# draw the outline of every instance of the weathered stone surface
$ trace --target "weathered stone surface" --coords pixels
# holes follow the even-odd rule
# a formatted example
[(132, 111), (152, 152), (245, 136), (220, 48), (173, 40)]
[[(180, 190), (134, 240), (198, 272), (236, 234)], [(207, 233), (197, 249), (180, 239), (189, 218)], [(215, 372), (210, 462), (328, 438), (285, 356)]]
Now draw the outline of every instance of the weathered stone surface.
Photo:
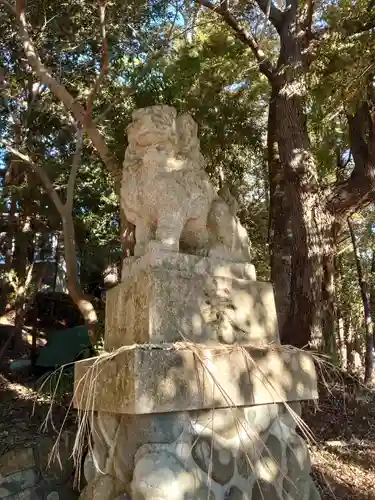
[(288, 445), (286, 449), (287, 469), (287, 475), (284, 481), (283, 487), (287, 499), (295, 500), (300, 499), (308, 499), (309, 491), (309, 486), (311, 479), (309, 475), (311, 470), (311, 462), (307, 446), (303, 439), (296, 434), (293, 434), (288, 442)]
[(237, 437), (238, 435), (239, 428), (243, 427), (247, 428), (248, 425), (245, 419), (243, 408), (225, 408), (221, 409), (193, 411), (189, 413), (190, 420), (197, 433), (199, 434), (201, 429), (208, 429), (225, 439), (231, 440)]
[[(112, 446), (118, 430), (121, 418), (121, 416), (113, 413), (104, 412), (100, 412), (92, 417), (92, 431), (93, 449), (94, 453), (91, 458), (95, 464), (95, 467), (100, 474), (103, 474), (105, 469), (109, 451), (111, 446)], [(86, 481), (88, 480), (85, 474)]]
[(126, 488), (124, 484), (120, 482), (117, 478), (107, 474), (98, 475), (98, 476), (86, 486), (80, 495), (79, 500), (99, 500), (110, 499), (114, 498), (120, 494), (125, 491)]
[(271, 483), (275, 483), (283, 472), (281, 468), (282, 451), (282, 447), (280, 442), (277, 437), (271, 434), (268, 438), (265, 444), (262, 455), (258, 461), (254, 465), (254, 469), (259, 479), (263, 480), (266, 484)]
[(158, 451), (155, 445), (153, 451), (147, 452), (147, 448), (140, 450), (140, 456), (136, 458), (132, 486), (132, 496), (142, 494), (145, 500), (163, 499), (174, 500), (194, 500), (205, 485), (196, 470), (191, 470), (171, 452), (161, 447)]
[(59, 486), (57, 490), (53, 490), (47, 485), (42, 484), (35, 487), (29, 488), (21, 491), (13, 495), (5, 496), (6, 500), (77, 500), (79, 496), (78, 492), (73, 491), (73, 489), (67, 485)]
[(49, 493), (46, 498), (46, 500), (60, 500), (60, 497), (58, 492), (54, 491), (50, 493)]
[(189, 277), (180, 272), (165, 268), (151, 268), (139, 272), (131, 282), (127, 281), (120, 284), (109, 292), (107, 300), (105, 348), (109, 351), (125, 345), (148, 342), (156, 343), (180, 341), (184, 338), (195, 342), (206, 343), (218, 343), (265, 344), (279, 341), (273, 289), (270, 283), (200, 274), (196, 274)]
[(275, 403), (276, 404), (270, 404), (258, 405), (244, 408), (245, 417), (250, 426), (254, 432), (259, 435), (259, 434), (263, 433), (269, 429), (278, 414), (279, 410), (279, 405)]
[(190, 500), (215, 500), (215, 496), (213, 492), (209, 490), (206, 486), (201, 486), (193, 495), (186, 497)]
[(265, 457), (272, 459), (276, 464), (280, 464), (282, 459), (282, 445), (278, 438), (275, 436), (271, 434), (268, 438), (265, 443), (264, 452), (263, 450), (262, 458)]
[(72, 484), (67, 483), (67, 484), (55, 486), (45, 483), (38, 486), (37, 491), (40, 496), (40, 499), (45, 500), (78, 500), (79, 496), (79, 493), (73, 489)]
[(134, 251), (135, 255), (143, 255), (150, 241), (155, 239), (161, 248), (165, 248), (178, 252), (181, 246), (187, 253), (201, 254), (211, 249), (232, 257), (232, 260), (249, 261), (249, 242), (247, 233), (238, 220), (230, 200), (226, 203), (218, 195), (203, 167), (203, 158), (200, 153), (196, 124), (190, 115), (182, 115), (178, 117), (175, 109), (168, 106), (154, 106), (133, 111), (133, 120), (128, 129), (128, 146), (125, 154), (121, 192), (121, 206), (127, 217), (136, 227), (136, 245)]
[[(100, 368), (95, 358), (81, 361), (75, 364), (75, 406), (82, 409), (134, 414), (152, 413), (229, 407), (233, 405), (246, 406), (291, 400), (316, 399), (317, 395), (315, 368), (311, 357), (307, 353), (271, 348), (258, 348), (246, 347), (247, 355), (240, 347), (233, 347), (230, 352), (217, 348), (201, 348), (199, 360), (191, 349), (161, 346), (149, 348), (142, 346), (131, 347), (101, 362)], [(80, 381), (86, 375), (95, 379), (95, 383), (91, 390), (83, 392), (86, 385)]]
[(254, 473), (254, 467), (261, 455), (262, 451), (264, 447), (264, 443), (260, 436), (260, 438), (249, 443), (245, 450), (240, 450), (236, 458), (237, 466), (237, 470), (240, 475), (248, 480)]
[(10, 495), (19, 493), (23, 490), (29, 489), (36, 485), (39, 479), (37, 471), (35, 468), (31, 468), (21, 471), (15, 472), (9, 475), (4, 477), (0, 477), (0, 498), (5, 498)]
[(260, 480), (254, 484), (252, 492), (251, 500), (282, 500), (278, 494), (276, 488), (270, 483)]
[(297, 426), (297, 417), (301, 417), (301, 405), (299, 402), (295, 402), (289, 401), (286, 406), (285, 404), (280, 405), (281, 410), (280, 413), (280, 418), (283, 423), (293, 429)]
[(130, 500), (145, 500), (145, 496), (141, 493), (137, 492), (136, 493), (132, 495), (132, 499)]
[[(99, 457), (98, 463), (103, 464), (111, 447), (115, 444), (117, 452), (117, 458), (113, 464), (112, 474), (117, 477), (126, 484), (130, 482), (132, 478), (134, 463), (134, 458), (137, 451), (143, 444), (158, 443), (171, 443), (177, 439), (189, 424), (189, 420), (186, 414), (178, 412), (152, 415), (121, 415), (120, 427), (115, 429), (117, 433), (111, 437), (111, 427), (107, 433), (108, 424), (111, 414), (103, 412), (99, 412), (97, 417), (93, 419), (95, 433), (104, 441), (106, 440), (106, 447), (103, 457)], [(99, 450), (95, 445), (94, 450), (97, 457), (99, 454)], [(102, 466), (101, 471), (105, 470)]]
[(195, 462), (206, 474), (210, 469), (212, 478), (219, 484), (227, 484), (232, 477), (234, 472), (234, 458), (231, 450), (220, 447), (213, 441), (207, 438), (198, 437), (192, 451), (192, 455)]
[[(149, 252), (142, 256), (138, 257), (129, 257), (124, 259), (122, 274), (122, 283), (128, 282), (129, 285), (143, 272), (162, 269), (177, 272), (182, 276), (186, 278), (193, 278), (198, 276), (209, 277), (207, 276), (231, 279), (250, 280), (256, 281), (256, 273), (254, 265), (250, 263), (239, 263), (226, 259), (211, 257), (203, 257), (181, 253), (172, 252), (164, 250), (162, 251), (153, 249), (151, 244)], [(115, 296), (112, 292), (116, 287), (107, 292), (107, 302), (106, 306), (110, 305), (109, 302), (113, 302)], [(110, 312), (109, 308), (106, 313)]]
[(83, 469), (84, 473), (84, 477), (87, 483), (93, 481), (96, 475), (96, 474), (98, 463), (94, 461), (91, 451), (89, 451), (86, 456), (84, 460), (84, 464)]
[(226, 500), (250, 500), (250, 497), (247, 495), (241, 490), (235, 486), (232, 486), (229, 491), (228, 496), (226, 496)]
[(78, 492), (74, 490), (71, 483), (67, 483), (63, 485), (52, 485), (45, 483), (40, 484), (42, 485), (38, 485), (37, 491), (40, 496), (40, 499), (45, 500), (78, 500), (79, 496)]
[(32, 468), (35, 464), (33, 450), (30, 446), (27, 448), (15, 449), (8, 452), (0, 456), (0, 477), (3, 476), (3, 477), (19, 471)]
[[(180, 491), (181, 479), (184, 493), (183, 500), (200, 498), (201, 491), (203, 500), (207, 497), (206, 474), (210, 473), (212, 483), (211, 498), (221, 490), (224, 495), (224, 485), (230, 484), (229, 490), (234, 499), (250, 499), (254, 481), (257, 477), (262, 487), (254, 492), (260, 500), (262, 492), (266, 499), (285, 500), (289, 497), (280, 494), (283, 488), (290, 496), (290, 500), (309, 500), (310, 478), (308, 474), (299, 474), (297, 478), (298, 489), (293, 490), (290, 483), (285, 482), (285, 476), (290, 474), (286, 467), (285, 448), (290, 454), (295, 447), (301, 465), (305, 464), (306, 447), (299, 448), (302, 442), (290, 427), (283, 424), (276, 419), (279, 427), (272, 425), (270, 434), (269, 426), (265, 425), (266, 431), (258, 435), (254, 431), (247, 436), (245, 415), (245, 409), (241, 408), (236, 414), (236, 409), (212, 410), (136, 416), (101, 413), (94, 420), (94, 429), (103, 428), (108, 429), (106, 440), (108, 450), (116, 444), (116, 449), (111, 474), (119, 479), (123, 485), (128, 484), (137, 477), (143, 484), (142, 488), (134, 490), (131, 498), (143, 498), (144, 500), (169, 499), (170, 494), (164, 491), (164, 484), (170, 484)], [(258, 420), (262, 423), (265, 412), (264, 406), (259, 406)], [(234, 414), (237, 420), (237, 437), (232, 431)], [(231, 430), (225, 439), (226, 419)], [(155, 482), (163, 480), (163, 484), (154, 488)], [(132, 474), (136, 463), (137, 474)], [(251, 462), (246, 461), (245, 451)], [(243, 487), (247, 480), (248, 489)], [(278, 408), (282, 415), (282, 405)], [(138, 473), (141, 467), (143, 474)], [(272, 497), (275, 491), (278, 496)], [(277, 435), (272, 434), (279, 429)], [(240, 438), (238, 432), (243, 433)], [(100, 422), (99, 427), (95, 422)]]
[(311, 469), (311, 464), (309, 452), (306, 444), (304, 440), (297, 434), (293, 434), (291, 438), (288, 442), (287, 453), (287, 460), (288, 472), (291, 473), (295, 470), (295, 474), (301, 474), (306, 476), (310, 473)]
[[(20, 492), (10, 496), (6, 496), (6, 500), (44, 500), (43, 497), (37, 495), (35, 488), (31, 488), (31, 489), (24, 490)], [(2, 498), (1, 495), (0, 498)]]

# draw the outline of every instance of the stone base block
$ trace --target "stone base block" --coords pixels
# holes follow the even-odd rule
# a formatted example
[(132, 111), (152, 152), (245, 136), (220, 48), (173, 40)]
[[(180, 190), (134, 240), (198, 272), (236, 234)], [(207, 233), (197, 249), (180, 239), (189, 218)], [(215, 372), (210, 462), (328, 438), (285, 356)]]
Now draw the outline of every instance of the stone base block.
[[(87, 457), (86, 478), (92, 491), (91, 497), (82, 495), (82, 499), (103, 498), (94, 494), (101, 491), (98, 485), (106, 481), (107, 500), (129, 499), (139, 500), (319, 500), (320, 496), (310, 476), (311, 466), (308, 449), (304, 441), (295, 431), (295, 418), (300, 415), (300, 403), (291, 403), (289, 407), (279, 404), (260, 405), (251, 407), (190, 412), (179, 412), (167, 414), (130, 416), (99, 412), (92, 418), (92, 454)], [(123, 489), (119, 495), (119, 484)]]
[(201, 409), (221, 408), (288, 401), (314, 399), (318, 397), (314, 364), (310, 355), (301, 351), (288, 350), (280, 346), (261, 348), (235, 346), (227, 348), (222, 347), (190, 346), (183, 344), (179, 346), (157, 345), (134, 346), (123, 349), (107, 357), (86, 359), (75, 363), (75, 407), (86, 410), (97, 410), (118, 413), (139, 414)]
[(151, 253), (139, 258), (131, 258), (124, 266), (122, 283), (107, 292), (105, 349), (110, 351), (125, 345), (150, 342), (154, 343), (173, 342), (185, 339), (201, 343), (218, 343), (265, 344), (279, 341), (273, 289), (270, 283), (255, 281), (255, 273), (251, 264), (233, 263), (181, 254), (166, 253), (167, 257), (159, 253)]
[(122, 271), (121, 281), (126, 282), (131, 281), (141, 272), (151, 268), (172, 270), (177, 271), (183, 274), (187, 277), (191, 277), (195, 275), (208, 275), (222, 277), (232, 279), (256, 280), (256, 273), (254, 265), (250, 263), (235, 262), (212, 257), (203, 257), (177, 252), (153, 250), (151, 245), (150, 250), (144, 255), (140, 257), (131, 257), (124, 259)]

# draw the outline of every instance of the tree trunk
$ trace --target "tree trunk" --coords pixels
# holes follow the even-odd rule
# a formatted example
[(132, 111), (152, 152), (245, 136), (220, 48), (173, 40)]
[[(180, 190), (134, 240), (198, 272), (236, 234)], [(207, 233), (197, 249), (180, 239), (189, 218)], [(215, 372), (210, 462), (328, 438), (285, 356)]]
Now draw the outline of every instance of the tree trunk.
[[(281, 44), (278, 65), (279, 72), (271, 80), (275, 109), (268, 118), (275, 118), (275, 136), (277, 140), (281, 167), (279, 177), (279, 185), (284, 185), (282, 203), (284, 208), (288, 203), (291, 252), (287, 249), (286, 253), (291, 253), (290, 288), (288, 311), (285, 322), (281, 327), (281, 341), (303, 348), (312, 340), (314, 344), (320, 344), (322, 340), (322, 312), (325, 308), (323, 292), (325, 263), (330, 260), (333, 253), (332, 229), (333, 219), (325, 209), (319, 190), (316, 164), (311, 149), (303, 106), (303, 95), (299, 81), (299, 71), (303, 64), (300, 46), (290, 22), (285, 22), (280, 31)], [(276, 283), (276, 297), (284, 292)], [(283, 279), (279, 277), (277, 282), (282, 283)]]
[(270, 199), (269, 222), (270, 263), (271, 271), (271, 278), (274, 288), (276, 306), (279, 330), (281, 332), (288, 317), (290, 304), (291, 268), (292, 242), (290, 224), (290, 217), (287, 196), (285, 196), (285, 183), (281, 174), (282, 168), (279, 156), (275, 126), (276, 122), (276, 104), (275, 97), (273, 94), (270, 100), (268, 122), (268, 157), (269, 179)]
[(25, 307), (28, 296), (31, 279), (29, 275), (32, 271), (32, 262), (29, 261), (29, 254), (28, 250), (32, 240), (33, 236), (31, 229), (31, 217), (27, 209), (26, 201), (18, 213), (18, 224), (15, 235), (15, 246), (12, 267), (15, 271), (16, 275), (14, 283), (15, 305), (15, 326), (19, 334), (13, 338), (13, 348), (17, 350), (23, 348), (22, 330), (23, 330), (25, 314)]
[(97, 328), (98, 321), (96, 312), (90, 300), (84, 294), (80, 285), (78, 275), (77, 258), (75, 240), (75, 234), (73, 221), (71, 213), (62, 214), (64, 245), (64, 254), (66, 263), (67, 275), (67, 285), (69, 293), (77, 307), (78, 307), (84, 319), (88, 330), (91, 343), (93, 345), (98, 341)]
[(373, 373), (373, 349), (374, 345), (373, 336), (373, 327), (371, 315), (370, 300), (370, 287), (364, 276), (359, 252), (352, 223), (349, 217), (348, 219), (348, 224), (352, 242), (355, 259), (360, 290), (363, 303), (366, 340), (365, 359), (365, 373), (364, 382), (367, 383), (371, 381)]
[[(323, 349), (325, 354), (329, 355), (331, 359), (335, 364), (339, 363), (338, 346), (336, 335), (336, 322), (335, 291), (335, 261), (334, 254), (329, 254), (326, 252), (323, 259), (323, 267), (324, 271), (323, 284), (323, 298), (324, 302), (323, 321)], [(331, 250), (335, 250), (333, 246)]]
[[(370, 274), (370, 306), (372, 322), (374, 325), (375, 317), (375, 249), (373, 246), (372, 253), (372, 258)], [(375, 345), (375, 329), (373, 332), (373, 341)]]
[[(334, 222), (332, 226), (332, 231), (330, 240), (331, 244), (327, 246), (323, 256), (323, 268), (324, 272), (323, 279), (323, 298), (325, 307), (323, 313), (323, 344), (324, 352), (329, 355), (331, 359), (335, 364), (339, 364), (339, 348), (340, 338), (336, 336), (336, 332), (338, 312), (336, 292), (337, 281), (339, 281), (339, 274), (337, 268), (337, 261), (336, 257), (337, 249), (337, 235), (341, 226)], [(339, 328), (337, 328), (337, 332), (339, 335)]]

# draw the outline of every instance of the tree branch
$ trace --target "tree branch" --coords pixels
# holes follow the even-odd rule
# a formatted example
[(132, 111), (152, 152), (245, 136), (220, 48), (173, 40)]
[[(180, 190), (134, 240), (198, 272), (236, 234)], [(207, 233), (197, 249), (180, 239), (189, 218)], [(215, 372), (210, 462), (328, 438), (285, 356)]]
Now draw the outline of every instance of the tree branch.
[(375, 200), (375, 128), (374, 117), (369, 106), (366, 102), (357, 111), (354, 116), (348, 118), (350, 145), (355, 165), (351, 174), (347, 180), (338, 183), (333, 190), (327, 202), (327, 207), (336, 217), (341, 218)]
[(92, 118), (92, 109), (94, 100), (96, 96), (100, 89), (103, 80), (108, 71), (109, 65), (109, 55), (108, 42), (106, 34), (105, 18), (106, 4), (106, 0), (99, 0), (99, 12), (100, 28), (102, 44), (102, 57), (100, 73), (99, 74), (88, 97), (86, 107), (86, 121), (90, 121)]
[(6, 0), (0, 0), (0, 2), (14, 16), (19, 28), (21, 38), (26, 56), (30, 65), (35, 72), (41, 82), (49, 87), (54, 95), (60, 100), (68, 111), (71, 112), (76, 122), (83, 124), (85, 130), (106, 167), (118, 184), (121, 177), (121, 166), (111, 154), (103, 137), (92, 120), (85, 120), (86, 115), (86, 111), (82, 105), (76, 101), (63, 85), (56, 80), (42, 62), (36, 50), (27, 28), (24, 0), (16, 0), (16, 9)]
[[(98, 339), (96, 333), (97, 316), (94, 308), (91, 302), (85, 296), (79, 284), (74, 226), (72, 214), (73, 191), (76, 174), (80, 162), (82, 142), (82, 128), (78, 133), (75, 153), (73, 159), (73, 163), (68, 182), (67, 201), (63, 204), (50, 179), (43, 168), (33, 162), (30, 157), (16, 150), (2, 140), (2, 144), (12, 153), (28, 164), (39, 176), (43, 183), (48, 194), (55, 205), (61, 217), (63, 226), (64, 246), (64, 253), (67, 270), (67, 282), (69, 293), (82, 314), (89, 331), (90, 342), (94, 345)], [(27, 278), (26, 281), (31, 278)]]
[[(364, 21), (357, 18), (345, 19), (342, 24), (336, 27), (336, 31), (346, 36), (350, 36), (366, 32), (371, 30), (375, 28), (375, 15), (374, 13)], [(318, 45), (321, 41), (326, 39), (332, 32), (330, 27), (323, 27), (319, 29), (312, 32), (308, 33), (308, 42), (315, 42), (315, 45)]]
[(306, 9), (306, 13), (302, 21), (301, 25), (301, 29), (305, 30), (306, 36), (308, 40), (311, 38), (313, 17), (315, 4), (315, 0), (308, 0), (307, 3)]
[(375, 14), (373, 13), (368, 16), (365, 21), (357, 18), (347, 19), (344, 20), (342, 26), (344, 30), (346, 35), (350, 35), (354, 34), (361, 33), (371, 30), (375, 27)]
[(366, 131), (369, 124), (369, 109), (367, 103), (363, 103), (353, 116), (347, 115), (348, 126), (349, 130), (349, 142), (350, 140), (351, 151), (357, 171), (364, 171), (368, 163), (368, 145), (366, 135)]
[(82, 128), (78, 128), (77, 132), (76, 147), (75, 152), (73, 158), (72, 165), (68, 181), (67, 187), (65, 208), (70, 214), (73, 208), (73, 204), (74, 190), (77, 173), (81, 162), (81, 158), (83, 141), (83, 132)]
[(61, 216), (64, 211), (64, 206), (59, 196), (54, 188), (52, 183), (49, 177), (42, 167), (33, 162), (33, 160), (27, 155), (22, 153), (14, 148), (4, 141), (1, 142), (7, 150), (22, 160), (30, 166), (39, 176), (48, 194), (55, 205)]
[(314, 0), (309, 0), (308, 2), (306, 20), (306, 27), (309, 32), (311, 32), (312, 24), (313, 17), (315, 4)]
[(260, 9), (269, 20), (279, 33), (283, 20), (283, 12), (278, 9), (271, 0), (255, 0)]
[(260, 71), (269, 78), (272, 78), (273, 74), (273, 68), (270, 62), (251, 33), (241, 26), (228, 9), (225, 8), (225, 3), (221, 3), (216, 5), (209, 0), (198, 0), (201, 5), (214, 12), (220, 15), (229, 27), (231, 27), (234, 33), (235, 37), (249, 47), (252, 51), (259, 64)]

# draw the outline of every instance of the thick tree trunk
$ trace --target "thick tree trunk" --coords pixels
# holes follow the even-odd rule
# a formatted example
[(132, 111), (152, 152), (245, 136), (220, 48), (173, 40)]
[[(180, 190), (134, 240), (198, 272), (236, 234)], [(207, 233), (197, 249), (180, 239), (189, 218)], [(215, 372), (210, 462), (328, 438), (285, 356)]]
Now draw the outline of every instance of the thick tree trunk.
[(292, 239), (291, 236), (289, 206), (287, 196), (285, 196), (285, 190), (286, 186), (282, 174), (282, 168), (279, 156), (276, 132), (275, 128), (276, 122), (276, 102), (275, 97), (273, 94), (270, 100), (268, 122), (268, 158), (270, 199), (269, 222), (270, 263), (271, 271), (271, 278), (274, 288), (279, 329), (281, 332), (289, 316), (290, 300), (291, 272)]
[[(303, 106), (303, 90), (299, 81), (299, 73), (302, 63), (301, 49), (289, 23), (284, 23), (280, 35), (281, 46), (278, 64), (279, 72), (272, 80), (272, 95), (274, 99), (275, 135), (277, 139), (280, 163), (279, 185), (284, 185), (282, 205), (288, 205), (291, 251), (290, 290), (288, 312), (285, 322), (281, 326), (281, 338), (283, 343), (289, 343), (299, 347), (306, 346), (312, 340), (315, 345), (322, 342), (322, 312), (325, 308), (323, 292), (325, 265), (332, 255), (332, 228), (333, 220), (324, 209), (318, 183), (316, 164), (311, 149)], [(276, 283), (276, 296), (283, 293)], [(282, 283), (280, 276), (277, 282)]]
[(374, 365), (373, 358), (373, 350), (374, 346), (373, 335), (373, 327), (370, 304), (370, 287), (364, 276), (358, 248), (352, 223), (349, 217), (348, 219), (348, 224), (352, 242), (356, 265), (359, 285), (363, 304), (366, 340), (365, 357), (365, 371), (364, 382), (367, 383), (372, 379)]

